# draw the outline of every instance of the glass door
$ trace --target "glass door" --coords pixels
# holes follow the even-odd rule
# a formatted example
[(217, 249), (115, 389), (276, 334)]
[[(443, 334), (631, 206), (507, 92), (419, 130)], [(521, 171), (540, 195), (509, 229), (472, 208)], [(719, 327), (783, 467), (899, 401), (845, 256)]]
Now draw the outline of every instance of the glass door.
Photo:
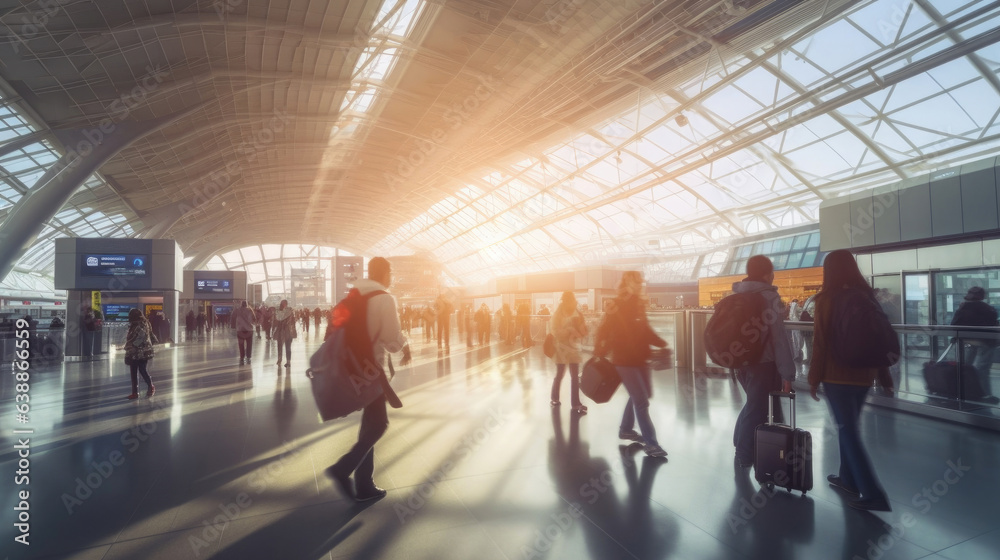
[(903, 319), (905, 324), (927, 325), (931, 324), (930, 305), (931, 301), (929, 277), (929, 273), (905, 273), (904, 278), (904, 298)]

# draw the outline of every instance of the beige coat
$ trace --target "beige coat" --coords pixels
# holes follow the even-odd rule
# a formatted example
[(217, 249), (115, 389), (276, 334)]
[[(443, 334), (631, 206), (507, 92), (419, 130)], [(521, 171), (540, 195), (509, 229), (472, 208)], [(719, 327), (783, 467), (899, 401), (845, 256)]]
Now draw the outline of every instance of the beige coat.
[(583, 315), (574, 309), (570, 314), (563, 313), (561, 306), (552, 316), (550, 322), (550, 333), (554, 336), (556, 343), (556, 350), (554, 359), (557, 364), (581, 364), (580, 347), (580, 341), (588, 333)]

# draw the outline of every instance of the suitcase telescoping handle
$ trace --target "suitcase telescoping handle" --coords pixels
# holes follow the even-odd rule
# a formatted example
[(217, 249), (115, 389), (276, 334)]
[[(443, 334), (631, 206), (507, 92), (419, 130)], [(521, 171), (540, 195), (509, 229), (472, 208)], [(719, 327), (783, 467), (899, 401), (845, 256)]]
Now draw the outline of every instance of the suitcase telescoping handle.
[(790, 427), (795, 430), (796, 424), (796, 419), (795, 421), (796, 411), (795, 407), (796, 401), (796, 392), (786, 392), (775, 391), (769, 393), (768, 412), (768, 416), (767, 421), (769, 425), (774, 425), (774, 397), (782, 398), (783, 397), (790, 399)]

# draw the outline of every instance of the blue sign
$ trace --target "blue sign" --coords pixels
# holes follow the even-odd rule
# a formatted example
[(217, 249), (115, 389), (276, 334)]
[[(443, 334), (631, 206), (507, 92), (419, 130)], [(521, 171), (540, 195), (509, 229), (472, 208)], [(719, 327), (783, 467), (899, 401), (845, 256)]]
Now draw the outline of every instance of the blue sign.
[(231, 280), (210, 279), (195, 279), (195, 293), (206, 294), (232, 294), (232, 284)]
[(81, 276), (139, 277), (144, 277), (149, 274), (148, 257), (143, 255), (86, 254), (81, 256), (82, 260), (80, 270)]

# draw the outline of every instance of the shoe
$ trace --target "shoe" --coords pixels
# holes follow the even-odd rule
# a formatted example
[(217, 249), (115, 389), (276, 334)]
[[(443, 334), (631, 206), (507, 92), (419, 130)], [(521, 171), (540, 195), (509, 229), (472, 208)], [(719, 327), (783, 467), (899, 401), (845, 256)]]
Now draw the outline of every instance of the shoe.
[(857, 498), (860, 496), (860, 492), (858, 490), (846, 485), (840, 477), (832, 474), (827, 477), (829, 484), (840, 490)]
[(244, 365), (244, 360), (242, 357), (239, 361), (239, 365)]
[(577, 405), (579, 406), (573, 407), (572, 412), (581, 415), (586, 414), (588, 411), (587, 407), (582, 405)]
[(658, 445), (646, 445), (644, 448), (645, 453), (650, 457), (663, 458), (667, 456), (667, 452)]
[(549, 404), (553, 407), (559, 406), (561, 403), (560, 401), (556, 400), (551, 400)]
[(336, 471), (333, 465), (325, 469), (324, 473), (345, 496), (352, 499), (356, 499), (356, 497), (353, 485), (348, 475), (342, 475)]
[(133, 400), (138, 398), (138, 393), (136, 392), (134, 392), (127, 396), (128, 400)]
[(848, 502), (848, 505), (855, 509), (871, 511), (892, 511), (892, 509), (888, 502), (885, 498), (863, 499), (859, 497), (859, 498)]
[(290, 368), (290, 362), (286, 362), (285, 365), (286, 368)]
[(355, 499), (356, 501), (361, 502), (372, 500), (381, 499), (387, 495), (387, 491), (374, 485), (371, 489), (363, 489), (357, 492)]
[(148, 398), (152, 397), (155, 393), (155, 386), (150, 385), (146, 395), (147, 399)]
[(643, 444), (635, 442), (625, 445), (619, 445), (619, 451), (622, 456), (629, 458), (633, 457), (636, 453), (644, 448)]
[(641, 443), (644, 441), (641, 435), (633, 430), (620, 430), (619, 434), (619, 438), (622, 439), (629, 440)]
[(280, 359), (276, 362), (277, 363), (275, 364), (280, 366), (281, 364), (281, 360)]

